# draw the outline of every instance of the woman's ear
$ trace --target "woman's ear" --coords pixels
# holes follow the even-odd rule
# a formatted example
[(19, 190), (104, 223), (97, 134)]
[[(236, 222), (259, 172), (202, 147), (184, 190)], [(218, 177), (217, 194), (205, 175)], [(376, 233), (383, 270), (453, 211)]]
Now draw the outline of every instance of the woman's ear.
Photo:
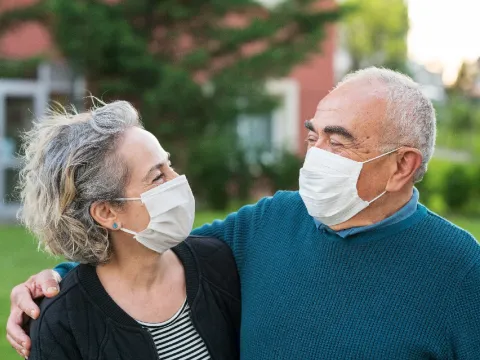
[(397, 157), (397, 167), (395, 173), (392, 175), (387, 184), (386, 190), (392, 192), (398, 191), (404, 187), (408, 183), (413, 181), (414, 176), (416, 172), (420, 167), (422, 163), (423, 156), (419, 150), (414, 148), (407, 147), (399, 150)]
[(118, 230), (121, 226), (117, 215), (117, 211), (107, 202), (101, 201), (103, 202), (94, 202), (90, 207), (90, 214), (93, 219), (100, 225), (105, 228), (112, 230)]

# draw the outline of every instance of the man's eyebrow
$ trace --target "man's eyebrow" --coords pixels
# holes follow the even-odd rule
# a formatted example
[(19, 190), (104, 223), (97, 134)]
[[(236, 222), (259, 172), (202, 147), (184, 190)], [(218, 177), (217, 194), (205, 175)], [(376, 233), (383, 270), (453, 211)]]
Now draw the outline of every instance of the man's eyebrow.
[(315, 128), (311, 120), (306, 120), (304, 123), (305, 128), (310, 131), (315, 132), (316, 132)]
[(355, 141), (356, 140), (354, 136), (345, 128), (341, 126), (326, 126), (323, 130), (324, 133), (329, 135), (334, 134), (341, 136), (351, 141)]

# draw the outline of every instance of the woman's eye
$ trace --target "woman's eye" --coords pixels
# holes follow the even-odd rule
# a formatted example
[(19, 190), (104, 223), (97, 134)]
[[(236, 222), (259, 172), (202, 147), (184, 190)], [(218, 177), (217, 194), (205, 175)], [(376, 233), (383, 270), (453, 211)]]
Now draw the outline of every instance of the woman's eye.
[(162, 180), (166, 177), (165, 176), (164, 174), (159, 174), (158, 176), (154, 178), (153, 182), (159, 182), (157, 181)]

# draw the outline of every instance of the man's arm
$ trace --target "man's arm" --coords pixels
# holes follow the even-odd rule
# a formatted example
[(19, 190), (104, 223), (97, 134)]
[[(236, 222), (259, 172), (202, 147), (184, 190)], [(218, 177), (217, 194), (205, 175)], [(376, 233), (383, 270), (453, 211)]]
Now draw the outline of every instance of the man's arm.
[(192, 235), (196, 235), (214, 237), (222, 240), (227, 243), (232, 250), (239, 266), (239, 260), (243, 258), (245, 249), (249, 240), (253, 240), (257, 231), (261, 225), (262, 218), (272, 201), (271, 197), (262, 198), (257, 204), (244, 206), (240, 210), (229, 215), (223, 220), (216, 220), (211, 224), (206, 224), (198, 228), (193, 230)]
[(448, 332), (447, 337), (450, 342), (451, 355), (454, 359), (465, 360), (472, 360), (479, 359), (480, 355), (480, 264), (475, 264), (462, 281), (453, 296), (450, 305), (447, 309), (448, 315), (447, 326)]
[(60, 277), (60, 279), (62, 279), (72, 270), (77, 266), (79, 265), (79, 263), (73, 262), (64, 262), (59, 264), (53, 269)]
[(33, 299), (39, 299), (45, 297), (55, 297), (59, 292), (59, 279), (58, 274), (49, 269), (32, 276), (25, 282), (16, 286), (12, 290), (10, 298), (11, 304), (11, 309), (9, 317), (7, 321), (7, 340), (17, 351), (23, 357), (29, 356), (31, 344), (30, 339), (23, 328), (31, 319), (37, 319), (40, 314), (39, 308)]

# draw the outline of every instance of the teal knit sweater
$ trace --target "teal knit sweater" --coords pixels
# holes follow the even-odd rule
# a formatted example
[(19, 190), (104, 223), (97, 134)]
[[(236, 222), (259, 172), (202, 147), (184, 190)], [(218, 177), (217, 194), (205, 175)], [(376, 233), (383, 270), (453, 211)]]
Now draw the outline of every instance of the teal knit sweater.
[(480, 359), (480, 248), (471, 235), (419, 205), (415, 213), (405, 220), (387, 227), (358, 234), (344, 239), (325, 228), (318, 230), (297, 192), (279, 192), (273, 197), (263, 199), (255, 205), (244, 207), (226, 218), (195, 230), (195, 234), (219, 237), (230, 245), (237, 261), (242, 284), (242, 311), (241, 356), (243, 360), (346, 359)]

